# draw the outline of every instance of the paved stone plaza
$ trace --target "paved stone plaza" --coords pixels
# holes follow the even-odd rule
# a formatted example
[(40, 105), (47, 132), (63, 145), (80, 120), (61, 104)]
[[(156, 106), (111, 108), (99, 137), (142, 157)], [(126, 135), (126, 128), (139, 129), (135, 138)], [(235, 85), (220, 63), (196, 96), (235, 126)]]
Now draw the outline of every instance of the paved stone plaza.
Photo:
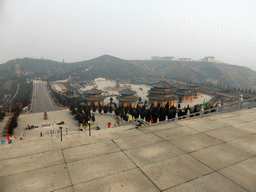
[(132, 125), (100, 130), (93, 130), (91, 138), (88, 135), (88, 131), (78, 132), (71, 131), (69, 135), (64, 134), (61, 143), (59, 135), (28, 138), (24, 140), (1, 146), (0, 161), (0, 192), (7, 192), (31, 191), (42, 192), (50, 191), (63, 192), (102, 192), (110, 191), (115, 192), (125, 191), (130, 192), (155, 191), (174, 192), (185, 191), (204, 192), (221, 191), (225, 192), (244, 191), (256, 191), (256, 109), (245, 109), (237, 111), (217, 114), (165, 123), (136, 128)]

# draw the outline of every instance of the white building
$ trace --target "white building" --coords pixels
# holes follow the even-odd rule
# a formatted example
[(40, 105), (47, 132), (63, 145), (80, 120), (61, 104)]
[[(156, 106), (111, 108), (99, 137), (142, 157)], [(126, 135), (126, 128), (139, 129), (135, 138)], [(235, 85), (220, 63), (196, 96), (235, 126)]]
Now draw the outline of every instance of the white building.
[(214, 62), (215, 57), (211, 56), (207, 56), (209, 57), (203, 57), (205, 58), (201, 60), (209, 62)]

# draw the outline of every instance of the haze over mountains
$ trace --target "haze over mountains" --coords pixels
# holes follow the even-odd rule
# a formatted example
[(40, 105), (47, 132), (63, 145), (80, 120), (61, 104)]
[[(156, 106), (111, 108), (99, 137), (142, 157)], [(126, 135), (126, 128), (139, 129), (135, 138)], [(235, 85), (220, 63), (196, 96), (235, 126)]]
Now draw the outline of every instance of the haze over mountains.
[(256, 84), (256, 72), (246, 67), (242, 67), (228, 64), (198, 61), (185, 62), (173, 61), (163, 61), (141, 60), (125, 60), (108, 55), (103, 55), (94, 59), (72, 63), (59, 62), (50, 60), (29, 58), (17, 59), (12, 60), (0, 65), (0, 76), (4, 79), (16, 78), (17, 69), (20, 73), (20, 77), (29, 78), (40, 78), (51, 81), (65, 79), (71, 75), (73, 77), (80, 77), (80, 80), (86, 79), (91, 80), (98, 77), (103, 77), (109, 79), (114, 79), (118, 78), (123, 79), (157, 77), (165, 76), (165, 79), (170, 79), (182, 81), (195, 81), (199, 83), (205, 83), (209, 82), (228, 86), (253, 89)]

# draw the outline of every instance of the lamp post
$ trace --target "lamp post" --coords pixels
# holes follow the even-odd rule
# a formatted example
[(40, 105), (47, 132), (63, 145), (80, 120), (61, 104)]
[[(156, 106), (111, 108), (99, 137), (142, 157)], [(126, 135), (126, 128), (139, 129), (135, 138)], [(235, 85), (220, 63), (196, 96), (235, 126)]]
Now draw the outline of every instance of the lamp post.
[(61, 142), (62, 140), (62, 130), (63, 126), (61, 125), (60, 124), (59, 128), (61, 132)]
[(90, 126), (91, 122), (92, 121), (88, 121), (89, 127), (89, 136), (91, 136)]

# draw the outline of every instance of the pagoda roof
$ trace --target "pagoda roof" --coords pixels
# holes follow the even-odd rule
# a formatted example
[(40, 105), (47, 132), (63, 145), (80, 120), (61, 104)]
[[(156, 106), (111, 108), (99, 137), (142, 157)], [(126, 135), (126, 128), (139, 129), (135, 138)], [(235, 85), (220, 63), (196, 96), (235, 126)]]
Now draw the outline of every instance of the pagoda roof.
[(177, 89), (184, 90), (191, 90), (191, 88), (189, 86), (185, 85), (180, 87)]
[(85, 97), (84, 95), (84, 99), (90, 101), (100, 101), (105, 99), (107, 97), (103, 96), (95, 97), (91, 97), (86, 95)]
[(175, 92), (172, 90), (168, 91), (164, 91), (163, 89), (163, 91), (152, 88), (148, 91), (148, 93), (153, 94), (160, 94), (165, 95), (172, 94)]
[(163, 101), (174, 100), (178, 98), (178, 96), (176, 95), (174, 95), (170, 97), (161, 97), (150, 94), (146, 96), (150, 99), (157, 100), (165, 100)]
[(126, 89), (125, 89), (121, 91), (118, 92), (122, 95), (133, 95), (137, 93), (137, 92), (132, 90), (128, 88)]
[(193, 92), (184, 92), (176, 91), (177, 96), (178, 95), (182, 95), (187, 96), (195, 95), (195, 93)]
[(90, 90), (84, 91), (84, 93), (91, 95), (96, 94), (100, 94), (104, 91), (99, 90), (94, 87)]
[(135, 101), (139, 99), (138, 97), (132, 97), (128, 98), (126, 97), (118, 96), (115, 98), (119, 101), (128, 101), (126, 102), (131, 101)]
[(162, 80), (159, 82), (151, 84), (152, 87), (157, 88), (172, 88), (173, 86), (165, 81), (166, 80)]

